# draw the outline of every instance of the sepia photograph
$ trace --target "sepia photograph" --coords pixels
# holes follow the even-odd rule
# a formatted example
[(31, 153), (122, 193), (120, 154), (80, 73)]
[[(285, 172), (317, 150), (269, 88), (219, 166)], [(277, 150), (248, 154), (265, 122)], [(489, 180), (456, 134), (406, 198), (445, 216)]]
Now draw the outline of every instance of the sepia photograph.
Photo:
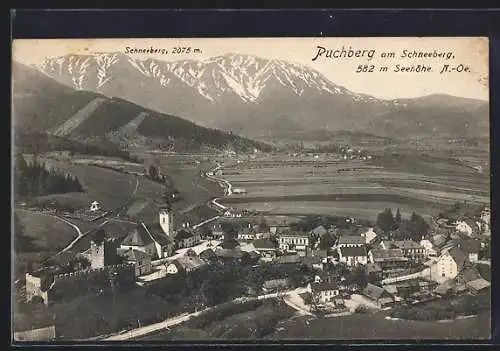
[(483, 37), (284, 37), (274, 38), (21, 39), (12, 41), (12, 248), (12, 341), (17, 342), (147, 342), (333, 340), (486, 340), (491, 338), (491, 313), (489, 40)]

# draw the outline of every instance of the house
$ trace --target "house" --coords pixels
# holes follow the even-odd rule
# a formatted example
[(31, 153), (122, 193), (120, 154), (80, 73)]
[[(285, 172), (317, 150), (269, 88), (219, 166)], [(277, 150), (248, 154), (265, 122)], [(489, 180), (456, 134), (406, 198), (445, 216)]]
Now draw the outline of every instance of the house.
[(492, 235), (491, 234), (490, 227), (491, 216), (491, 212), (489, 207), (486, 207), (482, 210), (480, 218), (482, 223), (482, 234), (488, 236)]
[(372, 249), (368, 254), (370, 262), (378, 264), (382, 269), (399, 268), (406, 265), (409, 260), (406, 256), (405, 258), (401, 249)]
[(101, 209), (101, 204), (97, 201), (93, 201), (92, 203), (91, 201), (90, 211), (93, 212), (100, 211)]
[(388, 242), (390, 246), (389, 249), (396, 248), (402, 250), (404, 256), (412, 260), (422, 262), (425, 258), (425, 248), (419, 244), (413, 241), (409, 240), (403, 240), (401, 241), (396, 241)]
[(456, 230), (469, 236), (471, 236), (473, 232), (473, 226), (472, 226), (466, 221), (457, 221), (455, 224), (455, 226)]
[(270, 258), (274, 258), (276, 255), (276, 250), (277, 250), (274, 244), (271, 240), (267, 239), (256, 239), (252, 241), (252, 244), (256, 251), (263, 257)]
[(268, 280), (264, 282), (262, 286), (262, 290), (267, 293), (275, 291), (286, 290), (290, 285), (290, 283), (288, 279), (274, 279), (272, 280)]
[(202, 269), (207, 267), (208, 264), (200, 258), (193, 255), (184, 255), (173, 261), (167, 265), (166, 270), (167, 274), (177, 274), (181, 273), (188, 274), (198, 271), (202, 270)]
[(347, 235), (342, 235), (338, 240), (337, 246), (340, 248), (345, 247), (361, 247), (366, 245), (366, 241), (365, 237), (361, 236)]
[(426, 257), (436, 257), (437, 255), (437, 250), (435, 250), (433, 245), (431, 241), (426, 239), (424, 239), (419, 242), (419, 243), (424, 249), (424, 253)]
[(201, 239), (200, 233), (192, 231), (186, 228), (178, 231), (175, 237), (175, 242), (178, 249), (186, 248), (194, 246), (200, 243)]
[(121, 243), (120, 248), (123, 249), (131, 249), (145, 252), (147, 254), (151, 257), (162, 257), (158, 255), (156, 244), (151, 234), (143, 222), (135, 226), (126, 236)]
[(363, 295), (372, 301), (380, 308), (391, 306), (394, 302), (393, 298), (384, 288), (368, 283), (363, 291)]
[(341, 247), (338, 249), (339, 257), (339, 262), (345, 263), (350, 266), (364, 265), (368, 263), (368, 256), (366, 251), (366, 247), (362, 246), (349, 246), (347, 247)]
[(215, 239), (219, 239), (223, 237), (224, 235), (224, 231), (223, 231), (221, 223), (217, 223), (213, 225), (212, 230), (212, 235), (214, 238)]
[(169, 257), (173, 254), (175, 244), (173, 236), (169, 236), (165, 234), (164, 230), (158, 222), (153, 224), (146, 227), (151, 235), (156, 247), (157, 253), (159, 258)]
[(377, 234), (372, 227), (371, 227), (361, 231), (360, 235), (365, 238), (365, 243), (368, 245), (372, 244), (375, 240), (377, 238)]
[(328, 257), (327, 252), (326, 250), (311, 250), (311, 251), (307, 253), (302, 262), (307, 265), (313, 268), (322, 270), (326, 264), (330, 261)]
[(288, 231), (279, 235), (278, 244), (279, 242), (279, 248), (285, 251), (298, 251), (305, 252), (309, 245), (309, 234), (302, 232), (298, 232)]
[(476, 239), (466, 238), (459, 243), (458, 246), (467, 256), (467, 258), (469, 262), (474, 263), (478, 261), (478, 258), (479, 252), (481, 248), (481, 244), (480, 240)]
[(237, 239), (240, 240), (252, 240), (256, 239), (256, 232), (249, 222), (249, 224), (248, 225), (242, 228), (238, 231), (238, 234)]
[(485, 290), (491, 286), (490, 282), (482, 278), (479, 278), (466, 283), (467, 288), (474, 294), (477, 294), (484, 290)]
[(321, 303), (327, 303), (332, 301), (340, 295), (340, 291), (339, 287), (336, 283), (330, 282), (315, 282), (311, 284), (311, 291), (314, 297)]
[(117, 254), (122, 257), (126, 263), (133, 264), (135, 268), (135, 275), (138, 276), (145, 275), (151, 273), (152, 269), (151, 261), (151, 257), (147, 254), (145, 252), (130, 248), (128, 249), (118, 249)]
[(450, 279), (454, 279), (459, 273), (462, 269), (466, 261), (467, 257), (465, 253), (461, 251), (458, 247), (453, 247), (453, 248), (445, 250), (437, 260), (430, 268), (430, 278), (438, 283), (441, 283), (445, 281)]

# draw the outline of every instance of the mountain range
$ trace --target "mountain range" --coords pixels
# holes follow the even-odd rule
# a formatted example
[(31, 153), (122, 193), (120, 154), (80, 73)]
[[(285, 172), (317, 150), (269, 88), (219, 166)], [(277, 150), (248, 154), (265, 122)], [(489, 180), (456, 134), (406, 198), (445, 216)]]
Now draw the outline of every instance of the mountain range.
[(86, 55), (70, 55), (46, 59), (35, 68), (61, 83), (78, 90), (95, 92), (111, 98), (123, 99), (159, 112), (182, 117), (205, 127), (218, 128), (249, 137), (257, 137), (318, 131), (337, 131), (346, 130), (372, 133), (382, 137), (404, 139), (436, 137), (483, 137), (489, 134), (489, 111), (487, 102), (444, 95), (432, 95), (413, 99), (383, 100), (364, 94), (358, 94), (332, 82), (319, 72), (306, 66), (280, 60), (265, 59), (250, 55), (230, 54), (199, 60), (165, 61), (116, 53), (95, 53)]
[[(133, 147), (145, 147), (176, 151), (203, 151), (224, 150), (247, 151), (257, 149), (264, 151), (269, 150), (269, 145), (220, 130), (202, 127), (190, 121), (175, 116), (157, 112), (121, 98), (109, 97), (99, 93), (75, 89), (67, 85), (60, 83), (41, 72), (30, 67), (14, 62), (12, 67), (13, 79), (12, 89), (13, 109), (13, 125), (16, 132), (16, 139), (24, 144), (31, 140), (43, 141), (45, 146), (50, 138), (50, 144), (68, 147), (68, 140), (77, 143), (79, 150), (86, 147), (81, 145), (92, 145), (92, 147), (126, 149)], [(30, 149), (43, 144), (41, 142), (36, 145), (29, 145)], [(41, 133), (46, 135), (46, 140), (40, 137)]]

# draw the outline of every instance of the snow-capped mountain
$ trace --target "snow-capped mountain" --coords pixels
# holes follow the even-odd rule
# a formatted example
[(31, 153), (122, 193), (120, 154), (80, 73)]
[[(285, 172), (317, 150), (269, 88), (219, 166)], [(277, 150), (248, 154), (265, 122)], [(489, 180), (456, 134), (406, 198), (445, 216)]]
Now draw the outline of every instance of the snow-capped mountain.
[(368, 95), (358, 94), (333, 83), (320, 73), (306, 66), (278, 60), (271, 60), (249, 55), (231, 54), (200, 60), (182, 60), (170, 62), (119, 53), (95, 53), (87, 55), (70, 55), (47, 59), (36, 68), (60, 82), (77, 89), (97, 92), (107, 96), (125, 99), (157, 111), (180, 116), (206, 126), (229, 129), (236, 133), (250, 136), (278, 134), (284, 130), (287, 132), (324, 129), (333, 130), (361, 130), (369, 127), (371, 121), (378, 120), (387, 114), (394, 116), (405, 110), (413, 101), (390, 101), (377, 99)]

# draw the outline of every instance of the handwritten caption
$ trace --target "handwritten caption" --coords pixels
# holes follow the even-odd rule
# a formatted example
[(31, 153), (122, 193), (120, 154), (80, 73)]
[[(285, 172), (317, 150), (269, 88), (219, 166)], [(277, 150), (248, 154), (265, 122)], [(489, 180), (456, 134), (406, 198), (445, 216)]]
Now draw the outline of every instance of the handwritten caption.
[[(455, 58), (454, 52), (450, 51), (444, 51), (436, 49), (430, 50), (404, 49), (398, 52), (390, 51), (378, 52), (373, 49), (356, 49), (350, 46), (344, 46), (335, 49), (318, 46), (314, 49), (312, 61), (323, 60), (361, 59), (366, 61), (355, 68), (355, 73), (389, 72), (416, 73), (439, 72), (440, 74), (456, 72), (461, 73), (471, 72), (471, 68), (466, 64), (458, 62), (454, 62)], [(369, 62), (375, 58), (388, 59), (387, 64), (373, 64)], [(421, 60), (432, 59), (436, 61), (433, 65), (425, 62), (418, 62), (419, 58)], [(411, 63), (401, 63), (405, 60), (411, 60)], [(401, 60), (401, 62), (396, 61)]]

